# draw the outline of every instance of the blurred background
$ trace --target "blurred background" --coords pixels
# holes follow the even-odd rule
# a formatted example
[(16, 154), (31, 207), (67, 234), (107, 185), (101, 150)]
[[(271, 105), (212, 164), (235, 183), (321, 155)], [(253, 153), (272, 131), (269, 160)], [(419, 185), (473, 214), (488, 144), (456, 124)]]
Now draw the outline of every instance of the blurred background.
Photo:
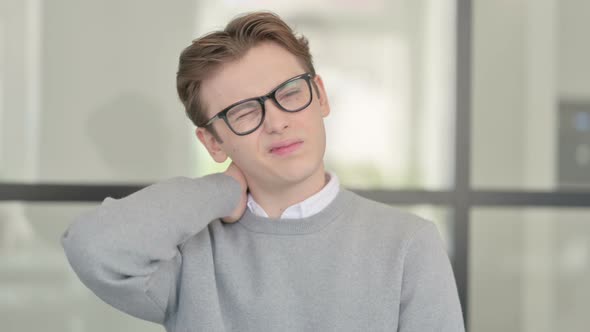
[(327, 168), (337, 173), (343, 185), (361, 194), (416, 213), (437, 223), (453, 263), (469, 331), (587, 331), (590, 321), (590, 129), (590, 44), (584, 36), (590, 29), (590, 2), (581, 0), (296, 0), (212, 0), (146, 1), (0, 0), (0, 331), (163, 331), (162, 327), (126, 316), (105, 305), (81, 284), (68, 266), (58, 238), (75, 216), (97, 205), (105, 196), (121, 196), (155, 182), (178, 175), (195, 177), (225, 169), (226, 165), (215, 164), (200, 145), (176, 95), (175, 78), (179, 53), (193, 38), (222, 27), (238, 13), (261, 9), (274, 10), (299, 32), (308, 37), (318, 73), (323, 76), (333, 113), (326, 119), (328, 147), (326, 158)]

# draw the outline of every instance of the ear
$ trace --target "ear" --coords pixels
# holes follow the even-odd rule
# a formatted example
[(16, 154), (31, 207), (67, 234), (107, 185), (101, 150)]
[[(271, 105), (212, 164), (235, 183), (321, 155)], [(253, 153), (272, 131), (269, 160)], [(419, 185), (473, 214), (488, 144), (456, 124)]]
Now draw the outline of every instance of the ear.
[(224, 150), (222, 149), (221, 144), (207, 129), (198, 127), (196, 129), (196, 135), (200, 141), (207, 150), (211, 156), (213, 160), (217, 162), (217, 163), (221, 163), (225, 161), (228, 157)]
[(324, 85), (323, 81), (320, 75), (315, 75), (314, 80), (319, 91), (315, 91), (318, 92), (318, 101), (319, 99), (321, 113), (323, 117), (327, 117), (329, 115), (330, 111), (330, 107)]

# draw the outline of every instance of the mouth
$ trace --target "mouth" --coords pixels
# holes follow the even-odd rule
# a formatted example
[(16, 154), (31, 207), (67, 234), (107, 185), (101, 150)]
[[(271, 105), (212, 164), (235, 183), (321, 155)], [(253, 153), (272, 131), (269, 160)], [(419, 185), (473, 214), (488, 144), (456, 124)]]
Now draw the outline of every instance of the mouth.
[(303, 143), (303, 141), (301, 140), (287, 140), (289, 141), (285, 141), (277, 143), (272, 145), (269, 151), (271, 154), (279, 156), (284, 156), (292, 153), (299, 149)]

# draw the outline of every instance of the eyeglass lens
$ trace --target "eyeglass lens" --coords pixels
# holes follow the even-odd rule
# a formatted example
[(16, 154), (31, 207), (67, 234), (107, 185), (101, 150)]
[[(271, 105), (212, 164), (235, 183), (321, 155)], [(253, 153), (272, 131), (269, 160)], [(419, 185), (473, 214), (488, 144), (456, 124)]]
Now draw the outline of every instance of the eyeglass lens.
[[(309, 103), (311, 96), (309, 84), (304, 78), (300, 78), (286, 83), (276, 90), (274, 95), (279, 107), (286, 111), (296, 112), (302, 109)], [(262, 120), (263, 114), (262, 106), (258, 100), (248, 100), (233, 107), (227, 112), (226, 116), (229, 124), (236, 133), (245, 133), (259, 126)]]

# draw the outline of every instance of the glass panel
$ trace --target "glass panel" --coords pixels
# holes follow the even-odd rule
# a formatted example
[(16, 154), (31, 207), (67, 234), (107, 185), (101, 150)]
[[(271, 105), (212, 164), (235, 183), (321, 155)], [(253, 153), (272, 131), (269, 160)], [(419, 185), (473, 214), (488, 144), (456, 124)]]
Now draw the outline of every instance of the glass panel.
[(75, 216), (91, 208), (95, 204), (59, 204), (11, 202), (0, 202), (0, 331), (76, 331), (80, 332), (127, 331), (163, 331), (161, 326), (134, 318), (115, 310), (100, 300), (81, 283), (70, 267), (59, 241), (60, 236)]
[(450, 187), (452, 173), (454, 70), (454, 0), (442, 0), (298, 1), (195, 1), (139, 3), (123, 3), (113, 0), (89, 3), (60, 0), (51, 2), (2, 0), (0, 15), (0, 180), (11, 181), (86, 182), (149, 182), (176, 175), (196, 176), (225, 169), (226, 165), (215, 165), (199, 143), (176, 95), (174, 78), (180, 51), (195, 37), (219, 28), (238, 13), (263, 8), (276, 11), (300, 32), (308, 36), (318, 72), (324, 77), (333, 112), (326, 122), (328, 135), (327, 166), (341, 176), (343, 184), (360, 188), (414, 187), (439, 189)]
[(590, 57), (590, 44), (586, 42), (586, 33), (590, 28), (587, 14), (590, 10), (590, 3), (582, 0), (568, 1), (547, 0), (493, 1), (478, 0), (473, 2), (473, 106), (472, 182), (475, 187), (543, 190), (562, 189), (590, 189), (590, 68), (587, 61)]
[(590, 322), (587, 309), (590, 303), (590, 209), (510, 208), (479, 208), (472, 213), (470, 252), (469, 318), (471, 331), (485, 332), (498, 331), (512, 332), (521, 331), (549, 332), (556, 331), (586, 331)]
[(193, 36), (195, 1), (182, 0), (173, 6), (163, 2), (122, 2), (111, 0), (96, 2), (1, 0), (0, 5), (0, 180), (17, 181), (78, 182), (146, 182), (174, 175), (194, 173), (194, 148), (196, 138), (177, 96), (174, 78), (180, 50)]

